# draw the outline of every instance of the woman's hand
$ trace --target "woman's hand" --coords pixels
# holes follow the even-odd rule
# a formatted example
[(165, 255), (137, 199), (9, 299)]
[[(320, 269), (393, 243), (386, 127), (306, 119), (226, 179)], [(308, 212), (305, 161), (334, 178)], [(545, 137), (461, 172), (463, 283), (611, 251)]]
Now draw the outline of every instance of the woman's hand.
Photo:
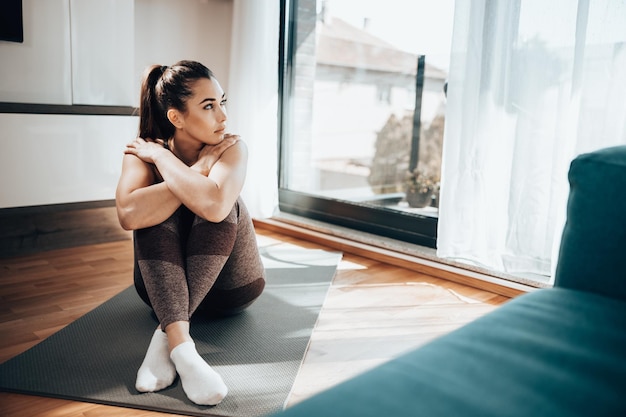
[(223, 139), (219, 144), (213, 145), (205, 145), (199, 153), (198, 160), (190, 167), (198, 172), (207, 177), (211, 169), (219, 159), (223, 153), (225, 151), (233, 145), (238, 142), (240, 138), (239, 135), (225, 134)]
[(164, 141), (160, 139), (153, 140), (151, 139), (144, 139), (139, 137), (126, 146), (125, 153), (134, 155), (141, 159), (143, 162), (154, 164), (157, 156), (159, 152), (171, 152), (164, 147)]

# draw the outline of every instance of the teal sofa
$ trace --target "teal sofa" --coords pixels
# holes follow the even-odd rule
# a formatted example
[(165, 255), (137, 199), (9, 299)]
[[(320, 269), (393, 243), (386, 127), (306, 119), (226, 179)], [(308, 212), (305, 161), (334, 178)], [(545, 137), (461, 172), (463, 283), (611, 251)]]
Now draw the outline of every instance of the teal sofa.
[(580, 155), (572, 162), (569, 171), (570, 191), (567, 213), (553, 288), (540, 289), (515, 298), (492, 312), (446, 335), (276, 414), (283, 417), (412, 416), (444, 417), (465, 416), (626, 416), (626, 145)]

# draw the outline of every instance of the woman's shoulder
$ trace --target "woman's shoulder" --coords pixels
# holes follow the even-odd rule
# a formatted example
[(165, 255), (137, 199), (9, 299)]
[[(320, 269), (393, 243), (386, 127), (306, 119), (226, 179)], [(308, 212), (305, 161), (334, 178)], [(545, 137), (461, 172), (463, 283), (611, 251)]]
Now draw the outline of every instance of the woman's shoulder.
[(230, 148), (228, 149), (232, 149), (234, 153), (235, 153), (240, 157), (247, 157), (248, 153), (248, 146), (244, 140), (240, 139), (238, 139), (236, 143)]
[(123, 160), (122, 174), (128, 176), (144, 180), (141, 182), (152, 183), (161, 182), (162, 178), (153, 164), (146, 163), (134, 155), (125, 154)]

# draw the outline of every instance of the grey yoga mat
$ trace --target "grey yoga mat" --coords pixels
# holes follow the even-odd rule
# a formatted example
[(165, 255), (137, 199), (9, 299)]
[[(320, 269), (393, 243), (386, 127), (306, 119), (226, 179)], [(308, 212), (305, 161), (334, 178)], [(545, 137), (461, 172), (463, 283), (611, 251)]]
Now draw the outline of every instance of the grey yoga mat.
[(304, 249), (284, 243), (260, 249), (267, 274), (267, 285), (261, 297), (243, 313), (232, 317), (208, 320), (193, 319), (191, 329), (198, 351), (206, 361), (220, 373), (229, 387), (229, 393), (223, 402), (213, 407), (195, 405), (186, 398), (178, 378), (171, 387), (156, 393), (138, 393), (134, 387), (136, 373), (157, 323), (151, 311), (140, 299), (132, 286), (34, 347), (0, 365), (0, 390), (172, 413), (203, 416), (260, 416), (280, 410), (287, 399), (307, 348), (311, 334), (340, 258), (341, 253)]

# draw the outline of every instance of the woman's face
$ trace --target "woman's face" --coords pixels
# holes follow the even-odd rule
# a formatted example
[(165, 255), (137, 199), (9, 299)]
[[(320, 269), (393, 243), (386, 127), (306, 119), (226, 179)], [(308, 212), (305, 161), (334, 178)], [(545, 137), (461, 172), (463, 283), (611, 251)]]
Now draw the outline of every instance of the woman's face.
[(225, 105), (226, 101), (224, 91), (215, 79), (207, 79), (203, 78), (196, 81), (191, 85), (192, 95), (187, 102), (187, 111), (182, 115), (183, 123), (183, 130), (189, 137), (205, 144), (213, 145), (222, 141), (225, 133), (227, 117)]

